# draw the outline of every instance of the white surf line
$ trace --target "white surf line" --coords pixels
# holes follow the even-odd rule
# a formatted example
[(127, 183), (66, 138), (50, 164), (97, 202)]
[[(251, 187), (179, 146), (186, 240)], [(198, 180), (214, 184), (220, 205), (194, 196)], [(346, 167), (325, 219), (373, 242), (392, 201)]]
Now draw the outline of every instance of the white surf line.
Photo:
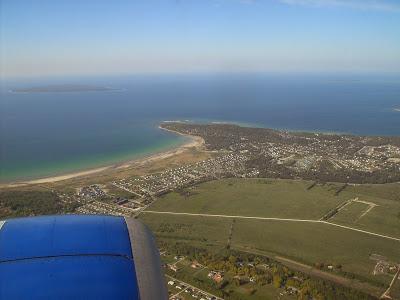
[(205, 214), (193, 213), (183, 213), (173, 212), (151, 211), (146, 210), (141, 212), (144, 213), (163, 214), (176, 215), (197, 216), (210, 217), (231, 218), (244, 219), (267, 220), (278, 221), (297, 222), (316, 223), (325, 224), (362, 233), (370, 235), (388, 239), (393, 240), (400, 242), (400, 238), (396, 238), (391, 236), (384, 235), (363, 230), (347, 226), (337, 224), (325, 221), (318, 220), (298, 219), (279, 218), (263, 217), (240, 216), (230, 215)]
[(5, 223), (5, 221), (1, 221), (0, 219), (0, 231)]

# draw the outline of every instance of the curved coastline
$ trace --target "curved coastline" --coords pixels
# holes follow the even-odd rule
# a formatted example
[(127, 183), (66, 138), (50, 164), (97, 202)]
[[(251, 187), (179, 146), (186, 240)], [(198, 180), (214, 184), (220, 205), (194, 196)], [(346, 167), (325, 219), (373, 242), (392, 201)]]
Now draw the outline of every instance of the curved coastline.
[(159, 130), (164, 130), (179, 135), (184, 136), (188, 139), (187, 142), (177, 146), (140, 157), (135, 159), (127, 160), (112, 164), (96, 168), (92, 168), (69, 173), (27, 180), (18, 180), (2, 183), (0, 181), (0, 188), (16, 187), (36, 184), (51, 183), (95, 174), (99, 174), (103, 172), (108, 171), (141, 166), (147, 163), (165, 159), (182, 153), (191, 148), (201, 149), (204, 145), (204, 141), (202, 137), (184, 134), (158, 126)]

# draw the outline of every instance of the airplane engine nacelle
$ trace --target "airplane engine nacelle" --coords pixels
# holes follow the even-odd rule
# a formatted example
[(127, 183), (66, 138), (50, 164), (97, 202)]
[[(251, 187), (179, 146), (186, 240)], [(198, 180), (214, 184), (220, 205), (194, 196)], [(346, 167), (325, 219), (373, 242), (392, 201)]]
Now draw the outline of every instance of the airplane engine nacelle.
[(30, 217), (0, 221), (0, 300), (25, 299), (125, 299), (158, 300), (168, 299), (166, 286), (161, 268), (159, 254), (151, 233), (141, 222), (135, 219), (111, 216), (91, 215), (64, 215), (56, 216)]

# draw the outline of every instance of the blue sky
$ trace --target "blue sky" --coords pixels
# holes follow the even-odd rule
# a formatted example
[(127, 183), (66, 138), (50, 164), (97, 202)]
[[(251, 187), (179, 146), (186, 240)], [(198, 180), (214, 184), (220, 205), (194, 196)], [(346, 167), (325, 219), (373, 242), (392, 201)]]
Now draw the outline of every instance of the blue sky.
[(172, 0), (168, 1), (138, 0), (23, 0), (0, 0), (1, 73), (3, 77), (91, 74), (122, 74), (152, 72), (240, 72), (244, 71), (295, 72), (321, 71), (332, 72), (342, 71), (359, 72), (400, 72), (400, 1), (396, 0)]

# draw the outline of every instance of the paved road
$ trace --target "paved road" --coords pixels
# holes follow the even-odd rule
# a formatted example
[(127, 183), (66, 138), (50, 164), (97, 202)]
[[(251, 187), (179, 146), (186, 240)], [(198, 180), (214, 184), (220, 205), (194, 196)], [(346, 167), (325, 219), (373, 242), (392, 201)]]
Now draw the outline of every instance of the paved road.
[(211, 214), (189, 213), (168, 212), (164, 211), (152, 211), (146, 210), (141, 213), (161, 214), (178, 215), (193, 216), (212, 217), (227, 218), (244, 219), (267, 220), (275, 221), (294, 222), (318, 223), (337, 227), (362, 233), (378, 237), (392, 240), (400, 242), (400, 238), (393, 237), (363, 230), (343, 225), (341, 225), (325, 221), (318, 220), (296, 219), (281, 218), (263, 217), (254, 217), (250, 216), (230, 215)]

